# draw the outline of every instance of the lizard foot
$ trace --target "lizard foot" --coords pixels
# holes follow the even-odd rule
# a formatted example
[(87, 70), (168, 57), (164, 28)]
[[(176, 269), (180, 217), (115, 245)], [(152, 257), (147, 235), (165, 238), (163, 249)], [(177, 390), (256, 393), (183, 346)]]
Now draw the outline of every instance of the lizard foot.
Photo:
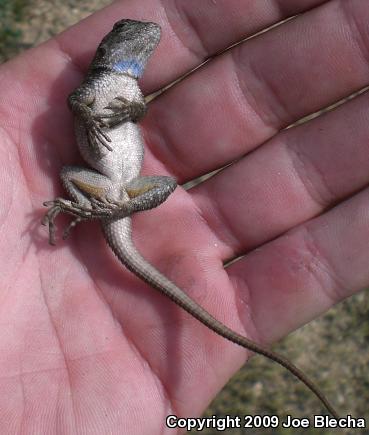
[(125, 98), (121, 97), (116, 97), (104, 108), (111, 111), (111, 113), (103, 114), (99, 115), (99, 119), (104, 122), (108, 124), (110, 127), (114, 126), (131, 119), (131, 115), (130, 110), (131, 109), (130, 104)]
[(86, 126), (86, 130), (88, 138), (89, 143), (96, 154), (100, 154), (99, 145), (101, 145), (107, 149), (107, 150), (112, 151), (113, 149), (110, 144), (111, 140), (108, 134), (103, 131), (103, 127), (107, 127), (109, 125), (104, 121), (97, 115), (93, 116), (95, 117), (90, 118)]
[(42, 220), (42, 225), (48, 225), (49, 229), (49, 242), (51, 245), (55, 245), (55, 237), (56, 229), (55, 220), (57, 216), (61, 213), (66, 213), (75, 216), (75, 218), (72, 222), (67, 228), (64, 232), (63, 238), (67, 238), (71, 230), (76, 224), (83, 220), (90, 219), (92, 218), (91, 214), (91, 210), (87, 207), (83, 207), (78, 204), (68, 200), (62, 198), (58, 198), (51, 201), (47, 201), (43, 203), (44, 206), (49, 207), (49, 209), (44, 216)]
[(146, 112), (146, 107), (144, 103), (138, 102), (130, 101), (123, 97), (119, 96), (113, 99), (105, 108), (112, 113), (107, 113), (95, 115), (96, 119), (104, 125), (110, 127), (110, 128), (127, 121), (137, 122), (138, 120), (142, 119)]
[(100, 145), (112, 152), (112, 148), (110, 144), (111, 139), (107, 133), (103, 129), (109, 127), (108, 123), (104, 121), (101, 117), (93, 113), (92, 108), (82, 101), (80, 101), (78, 95), (71, 94), (68, 99), (68, 102), (71, 109), (80, 120), (86, 131), (88, 142), (96, 156), (101, 154)]
[(93, 210), (93, 217), (100, 218), (120, 218), (125, 217), (133, 213), (126, 201), (114, 200), (106, 197), (100, 198), (102, 199), (92, 198), (90, 199)]
[(42, 224), (49, 227), (49, 242), (51, 245), (55, 245), (56, 237), (55, 238), (56, 231), (55, 218), (61, 213), (65, 213), (74, 216), (74, 218), (66, 228), (63, 233), (63, 239), (67, 238), (74, 227), (83, 220), (102, 219), (119, 217), (119, 218), (128, 216), (130, 213), (128, 208), (125, 202), (117, 201), (104, 198), (102, 200), (94, 198), (90, 199), (91, 206), (83, 206), (77, 203), (61, 198), (56, 198), (55, 200), (43, 202), (43, 205), (49, 208), (42, 220)]

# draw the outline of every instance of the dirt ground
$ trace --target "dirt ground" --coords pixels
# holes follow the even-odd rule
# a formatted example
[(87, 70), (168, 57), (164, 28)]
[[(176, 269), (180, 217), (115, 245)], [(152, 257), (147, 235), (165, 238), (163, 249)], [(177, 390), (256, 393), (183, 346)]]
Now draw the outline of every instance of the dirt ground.
[(62, 2), (57, 0), (30, 0), (24, 10), (24, 19), (19, 24), (19, 28), (22, 32), (21, 42), (24, 47), (31, 46), (35, 46), (55, 35), (86, 17), (96, 11), (112, 3), (108, 0), (70, 0)]

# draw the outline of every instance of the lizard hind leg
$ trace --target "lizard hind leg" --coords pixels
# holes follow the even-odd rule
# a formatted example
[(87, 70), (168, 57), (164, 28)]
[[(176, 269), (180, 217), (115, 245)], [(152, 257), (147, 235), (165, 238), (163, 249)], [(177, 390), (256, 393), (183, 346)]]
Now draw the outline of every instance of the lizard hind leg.
[(72, 200), (60, 198), (43, 203), (49, 208), (42, 221), (42, 225), (48, 225), (49, 229), (49, 244), (55, 244), (55, 236), (56, 230), (55, 219), (61, 213), (72, 215), (74, 218), (63, 232), (63, 239), (67, 238), (74, 227), (83, 220), (89, 220), (104, 217), (110, 217), (117, 207), (112, 205), (106, 200), (106, 196), (111, 186), (111, 182), (107, 177), (92, 170), (81, 167), (77, 167), (65, 166), (62, 170), (60, 175), (65, 188)]
[(130, 198), (128, 202), (132, 211), (132, 212), (148, 210), (156, 207), (165, 201), (168, 197), (175, 189), (177, 186), (176, 180), (174, 178), (167, 176), (140, 176), (130, 181), (125, 187), (126, 192)]
[(73, 200), (81, 206), (91, 207), (91, 198), (97, 198), (103, 200), (111, 186), (111, 182), (109, 178), (93, 170), (82, 167), (72, 166), (64, 166), (61, 171), (60, 176), (65, 189)]

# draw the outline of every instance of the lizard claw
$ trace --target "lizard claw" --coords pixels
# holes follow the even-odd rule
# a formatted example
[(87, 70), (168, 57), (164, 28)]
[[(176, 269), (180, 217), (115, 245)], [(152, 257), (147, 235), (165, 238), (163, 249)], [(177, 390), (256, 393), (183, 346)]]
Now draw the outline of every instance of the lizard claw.
[(73, 228), (84, 219), (80, 217), (77, 217), (71, 221), (68, 226), (64, 229), (62, 239), (65, 240), (68, 238)]
[(103, 199), (91, 198), (90, 201), (96, 215), (101, 218), (107, 217), (110, 218), (115, 216), (119, 212), (123, 212), (127, 211), (126, 203), (121, 201), (117, 201), (104, 197)]
[(44, 206), (49, 207), (49, 209), (44, 216), (41, 223), (49, 228), (49, 242), (52, 246), (56, 244), (56, 229), (55, 220), (60, 213), (65, 213), (74, 216), (74, 218), (64, 230), (62, 238), (65, 239), (69, 236), (73, 228), (79, 223), (84, 220), (99, 219), (103, 219), (117, 217), (125, 217), (131, 214), (125, 202), (112, 200), (107, 198), (100, 199), (94, 198), (90, 198), (90, 206), (83, 206), (77, 203), (61, 198), (56, 198), (55, 200), (47, 201), (43, 203)]
[(98, 116), (94, 116), (86, 126), (86, 130), (89, 142), (92, 147), (95, 151), (99, 149), (99, 145), (101, 145), (110, 151), (114, 150), (109, 143), (112, 141), (108, 134), (103, 131), (102, 128), (107, 126), (105, 121), (100, 120)]
[(102, 146), (111, 151), (113, 149), (110, 144), (111, 139), (107, 133), (102, 129), (109, 128), (108, 123), (98, 115), (94, 114), (90, 106), (82, 101), (80, 101), (78, 96), (71, 94), (68, 100), (70, 106), (72, 110), (79, 118), (85, 129), (88, 142), (95, 154), (100, 154), (100, 150), (99, 147)]
[(103, 113), (98, 116), (99, 121), (102, 122), (110, 128), (122, 123), (130, 121), (132, 122), (136, 122), (141, 119), (142, 119), (146, 112), (146, 106), (143, 102), (137, 101), (130, 101), (125, 98), (121, 96), (118, 96), (113, 99), (108, 105), (103, 108), (108, 111), (109, 109), (110, 113)]
[(43, 203), (44, 206), (51, 207), (48, 211), (44, 216), (41, 222), (44, 226), (48, 225), (49, 231), (49, 244), (51, 245), (55, 245), (55, 235), (56, 231), (55, 220), (57, 216), (62, 210), (61, 206), (56, 204), (56, 201), (47, 201)]
[(107, 106), (103, 108), (112, 112), (99, 115), (99, 119), (110, 127), (112, 127), (119, 124), (131, 120), (131, 105), (133, 104), (123, 97), (115, 97)]
[(43, 205), (49, 208), (41, 221), (42, 225), (48, 226), (49, 230), (49, 242), (52, 246), (56, 244), (56, 229), (55, 220), (57, 216), (61, 213), (65, 213), (73, 215), (75, 218), (68, 226), (65, 230), (63, 234), (63, 239), (67, 237), (74, 226), (78, 223), (83, 220), (92, 219), (92, 210), (87, 207), (83, 207), (80, 205), (71, 201), (60, 198), (56, 198), (55, 200), (49, 201), (44, 202)]

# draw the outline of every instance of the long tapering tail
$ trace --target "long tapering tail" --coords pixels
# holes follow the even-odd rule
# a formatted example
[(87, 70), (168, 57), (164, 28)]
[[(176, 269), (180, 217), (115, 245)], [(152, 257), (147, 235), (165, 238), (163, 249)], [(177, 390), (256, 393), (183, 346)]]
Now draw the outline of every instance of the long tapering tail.
[(321, 401), (332, 416), (338, 419), (338, 414), (320, 389), (299, 369), (293, 364), (285, 358), (235, 332), (216, 319), (204, 309), (142, 257), (134, 246), (131, 235), (131, 218), (122, 218), (124, 219), (105, 221), (104, 219), (102, 226), (107, 242), (122, 264), (123, 264), (138, 277), (165, 295), (206, 326), (221, 336), (249, 350), (262, 355), (276, 362), (285, 368), (306, 385)]

